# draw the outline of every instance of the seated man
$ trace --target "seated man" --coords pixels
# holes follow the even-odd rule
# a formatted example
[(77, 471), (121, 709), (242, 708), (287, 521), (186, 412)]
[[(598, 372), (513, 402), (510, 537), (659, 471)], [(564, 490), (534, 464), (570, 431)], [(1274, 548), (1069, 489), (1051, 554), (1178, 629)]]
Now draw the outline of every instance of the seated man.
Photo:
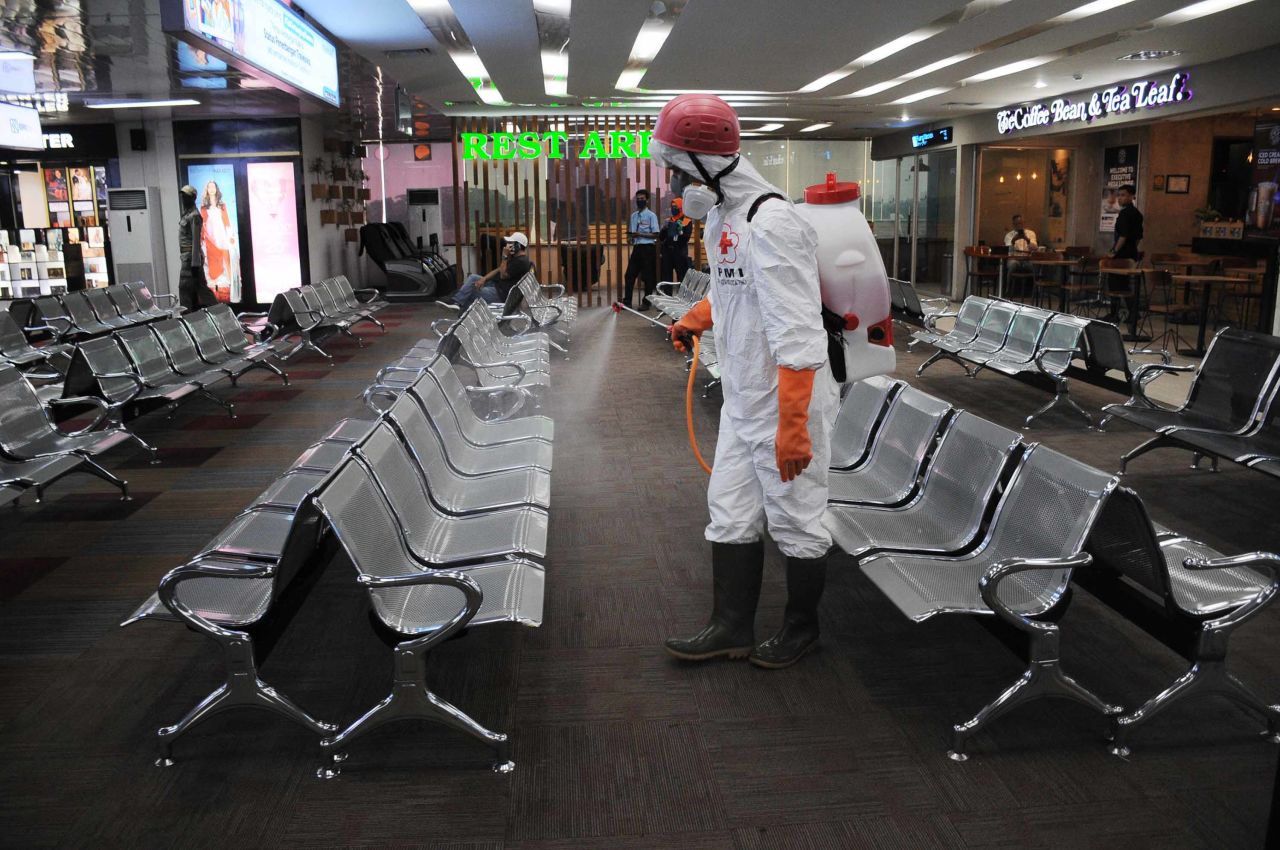
[(1012, 229), (1005, 235), (1004, 244), (1009, 247), (1011, 253), (1018, 254), (1031, 253), (1039, 248), (1035, 232), (1023, 226), (1023, 217), (1019, 214), (1015, 214), (1012, 218)]
[(491, 304), (503, 304), (510, 291), (533, 267), (526, 253), (528, 244), (527, 236), (521, 232), (515, 232), (503, 239), (503, 259), (497, 268), (482, 276), (474, 273), (469, 275), (460, 289), (449, 298), (437, 300), (437, 304), (453, 310), (464, 310), (477, 298)]

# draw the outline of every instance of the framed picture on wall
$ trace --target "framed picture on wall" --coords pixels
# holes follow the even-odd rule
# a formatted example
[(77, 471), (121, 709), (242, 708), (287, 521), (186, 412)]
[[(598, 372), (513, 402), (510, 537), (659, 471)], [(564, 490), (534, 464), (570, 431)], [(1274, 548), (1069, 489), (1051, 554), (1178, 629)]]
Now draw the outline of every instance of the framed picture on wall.
[(1165, 192), (1171, 194), (1189, 194), (1190, 175), (1180, 174), (1182, 175), (1167, 174)]
[(1154, 175), (1153, 180), (1153, 191), (1165, 191), (1166, 185), (1166, 176), (1162, 174), (1160, 175)]

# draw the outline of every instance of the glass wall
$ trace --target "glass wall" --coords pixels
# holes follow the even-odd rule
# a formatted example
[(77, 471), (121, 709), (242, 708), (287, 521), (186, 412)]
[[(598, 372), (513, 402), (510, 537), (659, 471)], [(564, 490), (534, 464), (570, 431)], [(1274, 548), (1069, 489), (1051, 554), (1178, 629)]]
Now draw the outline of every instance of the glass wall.
[(868, 212), (886, 267), (891, 276), (945, 291), (949, 287), (954, 252), (957, 158), (954, 148), (927, 154), (873, 162), (870, 196), (864, 207)]
[(987, 148), (981, 151), (978, 212), (976, 232), (979, 244), (1002, 246), (1014, 215), (1022, 215), (1024, 227), (1035, 232), (1038, 245), (1060, 249), (1066, 246), (1069, 190), (1072, 167), (1072, 152), (1067, 149), (1035, 149)]
[(834, 171), (841, 182), (856, 181), (866, 187), (869, 165), (869, 143), (861, 141), (783, 140), (743, 140), (741, 148), (742, 152), (765, 179), (777, 186), (793, 201), (801, 201), (805, 187), (825, 182), (826, 173)]

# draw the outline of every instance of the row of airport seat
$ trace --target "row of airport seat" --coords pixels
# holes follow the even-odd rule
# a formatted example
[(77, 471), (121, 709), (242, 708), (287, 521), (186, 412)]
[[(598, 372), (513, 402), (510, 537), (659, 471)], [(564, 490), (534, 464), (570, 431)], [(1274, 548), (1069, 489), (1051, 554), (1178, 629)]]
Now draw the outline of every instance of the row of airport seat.
[(264, 335), (271, 339), (296, 336), (300, 342), (285, 356), (285, 360), (303, 351), (313, 351), (331, 362), (332, 358), (320, 345), (327, 337), (339, 333), (355, 340), (360, 347), (364, 347), (364, 340), (352, 330), (363, 321), (373, 324), (386, 333), (386, 327), (374, 314), (391, 305), (373, 289), (355, 290), (344, 274), (309, 285), (287, 289), (277, 295), (266, 314), (245, 313), (242, 318), (265, 318)]
[[(970, 720), (954, 726), (950, 757), (963, 761), (971, 738), (1009, 710), (1040, 697), (1067, 697), (1107, 715), (1112, 753), (1128, 756), (1131, 733), (1169, 705), (1195, 694), (1219, 693), (1264, 717), (1270, 737), (1280, 736), (1280, 707), (1269, 705), (1226, 670), (1227, 636), (1266, 605), (1280, 589), (1280, 555), (1259, 552), (1227, 558), (1205, 544), (1151, 523), (1139, 495), (1120, 484), (1119, 478), (1036, 443), (1024, 443), (1018, 434), (897, 381), (878, 377), (854, 384), (842, 402), (833, 435), (829, 509), (824, 520), (838, 546), (856, 559), (862, 572), (907, 616), (918, 623), (945, 612), (995, 616), (1021, 630), (1029, 639), (1029, 664), (1022, 676)], [(1190, 631), (1190, 668), (1166, 689), (1129, 713), (1082, 687), (1061, 668), (1057, 619), (1069, 602), (1072, 577), (1086, 574), (1107, 586), (1110, 597), (1145, 600), (1162, 613), (1164, 621)]]
[(168, 294), (154, 295), (144, 283), (125, 283), (118, 285), (37, 297), (30, 304), (30, 313), (23, 323), (26, 327), (48, 331), (60, 343), (95, 337), (155, 321), (172, 318), (181, 314), (176, 297)]

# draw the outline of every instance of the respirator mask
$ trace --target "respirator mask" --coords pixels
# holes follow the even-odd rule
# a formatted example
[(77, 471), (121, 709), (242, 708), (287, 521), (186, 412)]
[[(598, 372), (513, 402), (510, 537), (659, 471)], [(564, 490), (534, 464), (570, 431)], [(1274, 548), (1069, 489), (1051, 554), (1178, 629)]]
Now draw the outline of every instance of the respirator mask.
[(703, 220), (712, 208), (723, 201), (723, 196), (718, 187), (718, 180), (733, 171), (738, 165), (739, 157), (735, 155), (732, 161), (724, 169), (714, 176), (710, 175), (695, 154), (690, 153), (689, 157), (699, 172), (703, 181), (703, 185), (694, 185), (689, 175), (673, 167), (670, 186), (672, 194), (681, 196), (684, 206), (684, 215), (696, 220)]

